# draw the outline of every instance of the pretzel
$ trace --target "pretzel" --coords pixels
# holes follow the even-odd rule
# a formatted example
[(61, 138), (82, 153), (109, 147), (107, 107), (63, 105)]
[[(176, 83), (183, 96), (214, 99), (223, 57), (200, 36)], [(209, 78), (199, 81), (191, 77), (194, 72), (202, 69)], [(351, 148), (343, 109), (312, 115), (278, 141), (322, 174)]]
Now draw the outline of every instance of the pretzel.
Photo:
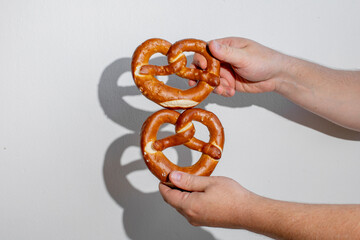
[[(209, 176), (213, 171), (221, 157), (224, 143), (224, 130), (219, 120), (216, 115), (206, 110), (193, 108), (186, 110), (181, 114), (175, 110), (165, 109), (159, 111), (150, 116), (143, 124), (141, 132), (141, 150), (146, 164), (150, 171), (162, 182), (171, 185), (168, 178), (169, 173), (175, 170), (197, 175), (202, 176)], [(178, 166), (173, 163), (164, 155), (162, 151), (167, 148), (173, 146), (179, 145), (183, 144), (189, 148), (203, 153), (200, 158), (193, 166), (182, 167)], [(210, 133), (210, 138), (208, 144), (194, 137), (195, 129), (192, 120), (203, 123), (208, 129)], [(175, 125), (175, 134), (159, 140), (156, 138), (160, 126), (165, 123), (169, 123)]]
[[(139, 89), (146, 97), (165, 108), (174, 109), (183, 108), (181, 109), (191, 108), (197, 105), (207, 97), (220, 82), (219, 74), (220, 72), (220, 62), (214, 58), (208, 53), (206, 42), (195, 39), (185, 39), (177, 42), (172, 45), (166, 40), (154, 38), (146, 41), (139, 46), (134, 52), (132, 62), (132, 73), (135, 83)], [(156, 79), (154, 76), (159, 75), (170, 75), (175, 74), (183, 78), (194, 80), (198, 80), (198, 84), (194, 87), (186, 90), (183, 90), (171, 87)], [(186, 57), (182, 52), (189, 51), (198, 53), (204, 56), (207, 61), (207, 67), (205, 70), (186, 68), (187, 61)], [(149, 58), (156, 53), (160, 53), (167, 56), (169, 65), (161, 66), (149, 65)]]

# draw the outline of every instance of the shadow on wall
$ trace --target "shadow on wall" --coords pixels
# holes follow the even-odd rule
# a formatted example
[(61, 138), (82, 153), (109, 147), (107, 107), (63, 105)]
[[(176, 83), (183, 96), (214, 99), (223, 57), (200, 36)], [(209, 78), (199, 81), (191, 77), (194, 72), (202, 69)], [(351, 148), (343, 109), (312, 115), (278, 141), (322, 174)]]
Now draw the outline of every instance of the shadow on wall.
[[(124, 135), (115, 140), (109, 147), (106, 152), (103, 168), (103, 172), (105, 184), (109, 193), (119, 206), (123, 208), (123, 220), (124, 228), (129, 238), (134, 240), (151, 239), (165, 240), (172, 239), (178, 240), (185, 239), (214, 240), (213, 235), (202, 228), (192, 226), (178, 213), (164, 202), (159, 192), (151, 193), (143, 193), (131, 185), (126, 176), (135, 171), (146, 169), (146, 166), (142, 159), (135, 160), (127, 164), (122, 164), (122, 156), (125, 150), (130, 147), (138, 147), (140, 156), (140, 130), (143, 123), (153, 112), (137, 109), (130, 106), (123, 98), (125, 96), (141, 95), (136, 86), (124, 87), (118, 86), (117, 82), (121, 75), (130, 71), (131, 62), (131, 58), (122, 58), (109, 65), (104, 71), (101, 77), (98, 91), (100, 103), (106, 115), (118, 124), (132, 131), (132, 133)], [(179, 165), (190, 165), (192, 160), (192, 156), (189, 149), (175, 147), (180, 162)], [(161, 58), (155, 58), (153, 64), (161, 64)], [(170, 134), (172, 133), (162, 131), (161, 134)]]
[[(117, 82), (120, 76), (131, 71), (131, 58), (122, 58), (113, 62), (103, 71), (98, 88), (99, 100), (106, 116), (123, 127), (134, 132), (120, 137), (111, 144), (107, 150), (105, 157), (103, 169), (104, 180), (109, 193), (116, 202), (124, 209), (123, 220), (125, 230), (130, 239), (165, 239), (215, 239), (210, 233), (201, 228), (193, 227), (179, 214), (165, 203), (159, 193), (142, 193), (131, 185), (126, 176), (132, 172), (146, 168), (142, 158), (122, 166), (121, 161), (122, 155), (127, 148), (134, 146), (139, 148), (139, 136), (142, 123), (154, 112), (133, 108), (124, 100), (124, 96), (132, 96), (141, 94), (135, 85), (126, 87), (118, 86)], [(334, 137), (356, 141), (360, 141), (360, 133), (343, 128), (319, 117), (301, 108), (279, 95), (274, 93), (253, 94), (239, 93), (230, 99), (212, 93), (199, 107), (205, 109), (207, 104), (211, 103), (234, 108), (240, 108), (254, 105), (264, 108), (292, 121)], [(175, 148), (178, 153), (180, 165), (189, 165), (191, 161), (191, 152), (183, 148)], [(188, 87), (186, 82), (174, 76), (170, 76), (168, 82), (171, 86), (183, 89)], [(151, 60), (153, 64), (164, 65), (164, 58), (158, 57)]]
[[(134, 240), (151, 239), (163, 240), (174, 239), (185, 239), (214, 240), (214, 237), (208, 232), (201, 228), (193, 227), (178, 213), (164, 202), (159, 192), (149, 193), (144, 193), (133, 187), (126, 177), (130, 173), (134, 171), (145, 169), (146, 167), (142, 159), (138, 159), (122, 166), (121, 161), (122, 155), (127, 148), (133, 146), (139, 147), (139, 135), (134, 133), (122, 136), (112, 143), (106, 152), (103, 170), (104, 178), (107, 189), (112, 197), (123, 209), (123, 220), (124, 228), (129, 238)], [(191, 155), (190, 151), (178, 152), (179, 158), (187, 159), (191, 159)]]

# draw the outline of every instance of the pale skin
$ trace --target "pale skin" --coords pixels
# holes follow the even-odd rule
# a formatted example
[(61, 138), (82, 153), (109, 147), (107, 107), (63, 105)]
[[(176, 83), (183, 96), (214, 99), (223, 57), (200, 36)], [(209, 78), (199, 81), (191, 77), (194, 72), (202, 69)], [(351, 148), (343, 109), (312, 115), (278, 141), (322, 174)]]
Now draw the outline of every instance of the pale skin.
[[(244, 188), (238, 183), (231, 179), (224, 177), (205, 177), (195, 176), (180, 172), (171, 172), (170, 181), (178, 188), (172, 188), (160, 183), (159, 190), (165, 201), (176, 209), (193, 225), (244, 229), (265, 235), (277, 239), (360, 239), (360, 205), (341, 204), (305, 204), (280, 201), (260, 196)], [(273, 91), (280, 94), (302, 107), (337, 124), (360, 132), (360, 71), (351, 71), (335, 70), (302, 60), (280, 53), (248, 39), (240, 38), (225, 38), (209, 41), (209, 48), (214, 57), (222, 62), (220, 73), (221, 83), (214, 91), (218, 94), (229, 97), (233, 96), (236, 91), (252, 93), (268, 92)], [(193, 65), (202, 69), (206, 67), (206, 60), (200, 55), (195, 55)], [(189, 85), (196, 84), (190, 80)]]

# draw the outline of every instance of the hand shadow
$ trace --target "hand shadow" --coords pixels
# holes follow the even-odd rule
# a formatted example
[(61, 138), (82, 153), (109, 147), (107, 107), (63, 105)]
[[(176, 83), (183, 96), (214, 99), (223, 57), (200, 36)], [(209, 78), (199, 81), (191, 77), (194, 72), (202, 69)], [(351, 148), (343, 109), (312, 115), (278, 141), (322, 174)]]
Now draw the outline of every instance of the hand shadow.
[(254, 105), (261, 107), (289, 120), (327, 135), (338, 138), (343, 139), (356, 141), (360, 141), (360, 133), (337, 125), (306, 110), (293, 103), (287, 99), (276, 93), (271, 92), (269, 93), (260, 93), (256, 94), (244, 93), (238, 93), (230, 99), (214, 94), (204, 101), (204, 105), (211, 103), (215, 103), (219, 105), (236, 108), (243, 107), (247, 107)]
[(266, 93), (260, 93), (256, 94), (248, 93), (237, 93), (234, 97), (228, 98), (216, 94), (212, 94), (199, 105), (203, 108), (210, 103), (215, 103), (219, 105), (235, 108), (239, 108), (248, 107), (254, 105), (268, 110), (284, 118), (327, 135), (338, 138), (343, 139), (356, 141), (360, 141), (360, 133), (337, 125), (327, 120), (300, 107), (277, 93), (271, 92)]

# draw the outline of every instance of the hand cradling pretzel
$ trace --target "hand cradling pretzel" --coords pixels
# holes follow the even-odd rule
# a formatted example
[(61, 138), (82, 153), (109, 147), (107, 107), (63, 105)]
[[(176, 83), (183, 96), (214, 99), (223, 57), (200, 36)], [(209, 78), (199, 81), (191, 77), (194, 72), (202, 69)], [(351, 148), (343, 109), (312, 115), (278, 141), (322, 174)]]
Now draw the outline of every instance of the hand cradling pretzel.
[[(191, 108), (197, 105), (207, 97), (219, 83), (220, 63), (208, 53), (206, 42), (194, 39), (185, 39), (172, 44), (162, 39), (149, 39), (140, 45), (134, 52), (132, 62), (132, 72), (135, 83), (143, 95), (158, 104), (168, 109), (161, 110), (153, 114), (144, 122), (141, 132), (141, 149), (146, 164), (150, 171), (162, 182), (169, 184), (168, 174), (172, 171), (177, 170), (197, 175), (208, 176), (212, 173), (222, 155), (222, 151), (224, 143), (224, 133), (222, 125), (216, 115), (208, 111), (201, 109)], [(180, 167), (169, 161), (162, 151), (166, 148), (183, 144), (191, 149), (202, 152), (200, 159), (192, 166), (184, 167)], [(175, 73), (180, 77), (199, 81), (196, 86), (187, 90), (183, 90), (171, 87), (156, 79), (154, 76), (159, 75), (170, 75)], [(207, 68), (204, 70), (186, 68), (187, 61), (183, 52), (190, 51), (198, 53), (204, 56), (207, 61)], [(194, 137), (195, 129), (192, 120), (200, 122), (206, 126), (210, 133), (210, 138), (208, 144)], [(157, 133), (160, 127), (163, 123), (169, 123), (175, 125), (176, 134), (160, 140), (156, 138)], [(167, 56), (169, 65), (161, 66), (149, 65), (149, 58), (156, 53), (160, 53)], [(171, 109), (188, 109), (183, 114)]]

